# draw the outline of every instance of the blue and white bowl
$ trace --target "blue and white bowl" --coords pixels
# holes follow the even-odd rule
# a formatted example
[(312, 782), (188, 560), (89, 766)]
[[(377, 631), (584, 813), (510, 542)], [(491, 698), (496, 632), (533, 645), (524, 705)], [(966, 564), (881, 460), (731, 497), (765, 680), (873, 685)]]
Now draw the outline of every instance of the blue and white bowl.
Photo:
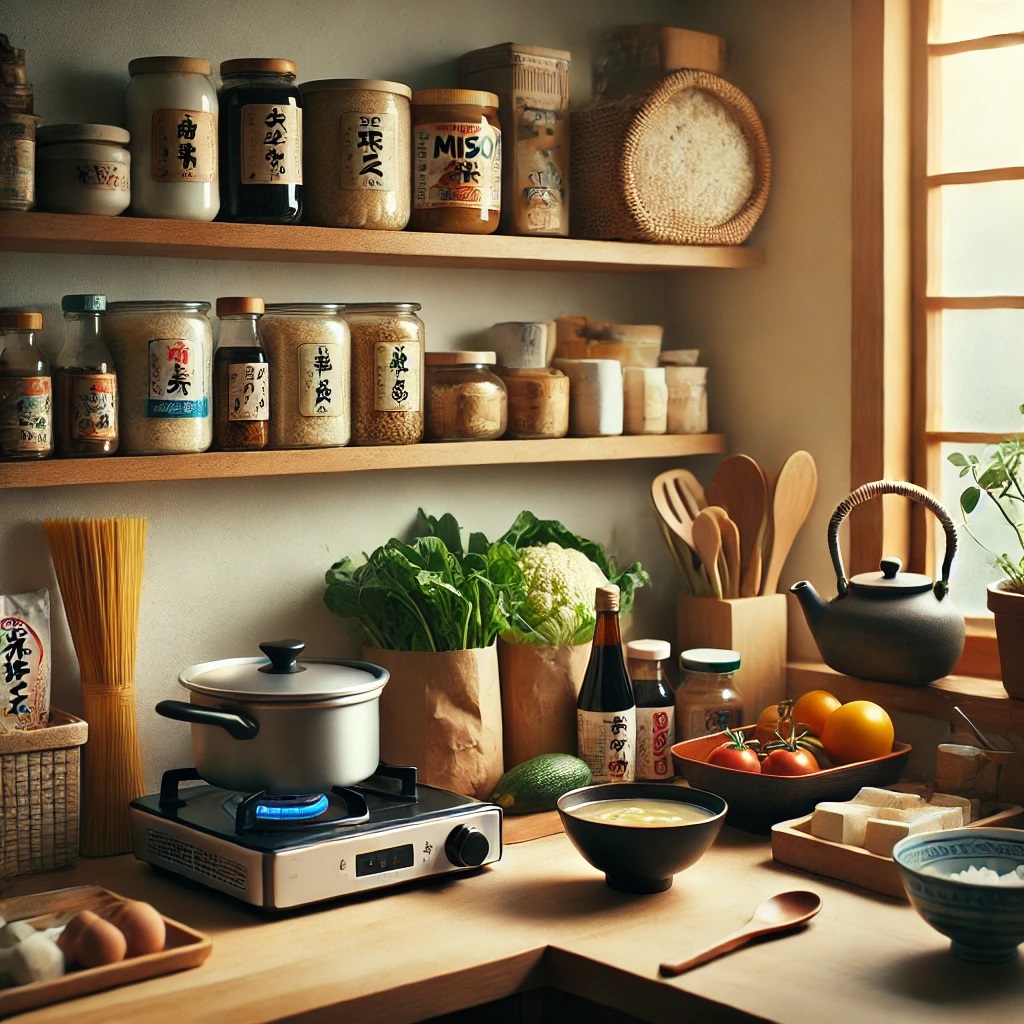
[(1024, 864), (1024, 830), (982, 827), (946, 830), (909, 836), (896, 843), (893, 855), (910, 902), (928, 924), (951, 939), (953, 953), (964, 960), (994, 963), (1009, 961), (1017, 955), (1017, 947), (1024, 941), (1024, 886), (989, 885), (948, 877), (971, 866), (989, 868), (1004, 876)]

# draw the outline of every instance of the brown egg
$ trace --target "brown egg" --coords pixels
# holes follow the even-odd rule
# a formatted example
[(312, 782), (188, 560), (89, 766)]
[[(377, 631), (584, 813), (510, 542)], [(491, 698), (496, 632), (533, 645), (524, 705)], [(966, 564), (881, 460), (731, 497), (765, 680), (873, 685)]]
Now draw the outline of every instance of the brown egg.
[(127, 956), (131, 957), (163, 951), (166, 939), (166, 928), (164, 920), (157, 910), (146, 902), (129, 900), (118, 905), (107, 916), (107, 920), (124, 934), (127, 944)]
[(113, 924), (92, 914), (93, 920), (87, 920), (75, 938), (72, 957), (73, 961), (81, 967), (90, 968), (118, 962), (125, 958), (128, 943), (123, 933)]
[(64, 952), (67, 959), (71, 961), (76, 939), (83, 929), (93, 921), (98, 919), (98, 915), (90, 910), (81, 910), (68, 920), (56, 941), (57, 946)]

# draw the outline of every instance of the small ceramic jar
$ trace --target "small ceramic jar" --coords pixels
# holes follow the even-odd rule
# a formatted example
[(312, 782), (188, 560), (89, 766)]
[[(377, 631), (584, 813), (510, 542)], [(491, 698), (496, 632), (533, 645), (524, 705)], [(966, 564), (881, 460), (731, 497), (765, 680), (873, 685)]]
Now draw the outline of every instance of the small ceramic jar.
[(569, 435), (581, 437), (621, 435), (624, 426), (623, 389), (623, 371), (621, 363), (614, 359), (556, 359), (553, 364), (568, 376), (570, 382)]
[(515, 368), (539, 368), (548, 366), (554, 350), (555, 340), (555, 324), (551, 322), (504, 322), (495, 324), (486, 331), (488, 345), (495, 350), (499, 366)]
[(631, 367), (624, 367), (624, 433), (629, 434), (664, 434), (667, 428), (667, 416), (668, 394), (665, 369), (658, 367)]
[(694, 366), (670, 366), (664, 368), (668, 395), (667, 418), (667, 432), (671, 434), (695, 434), (708, 432), (707, 368)]
[(94, 124), (60, 124), (37, 128), (36, 173), (36, 203), (39, 210), (51, 212), (109, 216), (117, 216), (129, 207), (130, 199), (130, 175), (129, 132), (117, 126)]
[(559, 370), (551, 367), (499, 367), (495, 370), (505, 384), (508, 395), (508, 423), (504, 438), (527, 440), (560, 438), (567, 434), (569, 422), (570, 386), (568, 377)]

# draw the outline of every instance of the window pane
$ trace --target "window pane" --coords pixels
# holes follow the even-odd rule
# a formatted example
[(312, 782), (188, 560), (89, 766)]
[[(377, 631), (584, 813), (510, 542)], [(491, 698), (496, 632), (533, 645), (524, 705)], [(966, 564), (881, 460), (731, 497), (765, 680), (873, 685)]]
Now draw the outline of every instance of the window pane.
[(981, 37), (1024, 29), (1024, 0), (936, 0), (939, 16), (932, 24), (932, 42), (944, 42)]
[(1024, 294), (1024, 180), (970, 185), (945, 186), (939, 189), (940, 207), (939, 218), (941, 245), (940, 295), (981, 295)]

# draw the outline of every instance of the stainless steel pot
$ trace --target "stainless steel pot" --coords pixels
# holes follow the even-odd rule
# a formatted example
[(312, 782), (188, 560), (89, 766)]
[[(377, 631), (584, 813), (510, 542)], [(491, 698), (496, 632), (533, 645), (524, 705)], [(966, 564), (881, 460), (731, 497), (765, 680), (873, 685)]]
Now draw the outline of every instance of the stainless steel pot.
[(263, 791), (274, 794), (307, 794), (358, 783), (375, 772), (379, 761), (379, 697), (390, 675), (386, 669), (368, 662), (297, 658), (306, 644), (294, 639), (259, 644), (266, 657), (233, 658), (199, 664), (183, 670), (178, 680), (191, 694), (189, 703), (170, 700), (158, 702), (156, 710), (161, 716), (191, 723), (194, 764), (201, 778), (214, 785), (247, 793)]

